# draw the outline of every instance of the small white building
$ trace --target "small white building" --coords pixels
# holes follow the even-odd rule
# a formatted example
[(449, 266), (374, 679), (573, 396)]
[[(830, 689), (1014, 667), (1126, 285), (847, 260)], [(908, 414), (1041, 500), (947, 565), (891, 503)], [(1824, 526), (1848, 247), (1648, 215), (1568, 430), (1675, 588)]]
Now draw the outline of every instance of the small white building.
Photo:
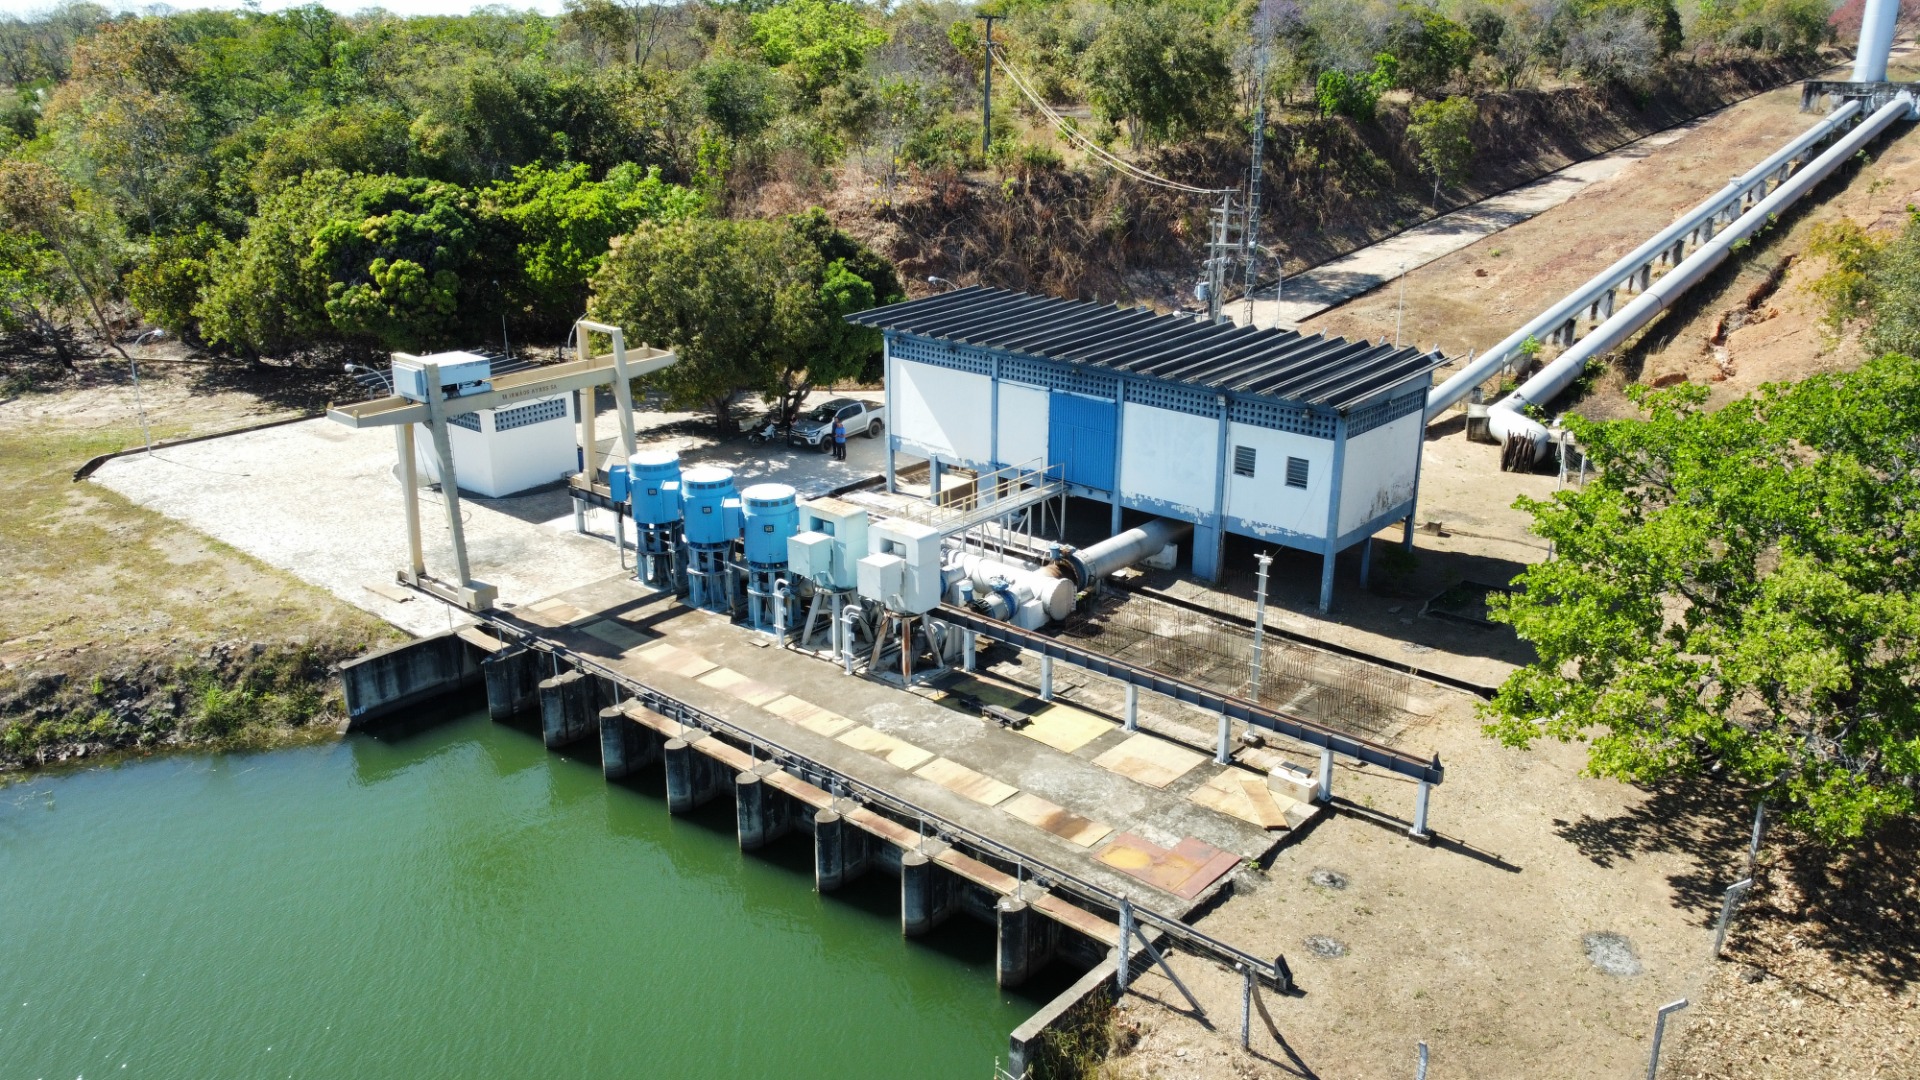
[(1273, 329), (1255, 329), (1182, 316), (975, 287), (858, 313), (848, 319), (885, 332), (889, 489), (899, 452), (928, 460), (936, 496), (946, 465), (986, 472), (1010, 466), (1057, 470), (1071, 494), (1110, 503), (1117, 534), (1123, 508), (1194, 523), (1192, 571), (1207, 580), (1219, 580), (1224, 536), (1235, 533), (1323, 555), (1321, 608), (1330, 605), (1336, 554), (1393, 522), (1404, 522), (1410, 545), (1424, 432), (1423, 409), (1432, 371), (1446, 361), (1439, 353)]
[[(517, 401), (513, 405), (450, 416), (447, 423), (458, 488), (481, 497), (500, 498), (556, 482), (581, 470), (575, 425), (578, 421), (573, 393), (566, 393)], [(504, 363), (470, 352), (449, 352), (419, 358), (419, 362), (432, 362), (445, 371), (472, 371), (475, 364), (488, 364), (491, 377), (530, 366)], [(425, 424), (415, 424), (416, 467), (432, 484), (441, 482), (430, 429)], [(396, 365), (395, 377), (405, 375), (400, 365)]]

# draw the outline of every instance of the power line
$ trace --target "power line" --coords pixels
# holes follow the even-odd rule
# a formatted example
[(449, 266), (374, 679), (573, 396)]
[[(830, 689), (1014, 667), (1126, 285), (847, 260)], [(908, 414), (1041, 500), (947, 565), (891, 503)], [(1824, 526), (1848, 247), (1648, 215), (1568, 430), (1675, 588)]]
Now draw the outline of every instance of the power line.
[(1048, 119), (1059, 133), (1095, 159), (1140, 182), (1190, 194), (1221, 195), (1237, 192), (1236, 188), (1209, 189), (1168, 179), (1149, 172), (1113, 154), (1097, 144), (1071, 121), (1048, 105), (1004, 58), (997, 48), (989, 48), (989, 54), (1006, 76), (1037, 110)]

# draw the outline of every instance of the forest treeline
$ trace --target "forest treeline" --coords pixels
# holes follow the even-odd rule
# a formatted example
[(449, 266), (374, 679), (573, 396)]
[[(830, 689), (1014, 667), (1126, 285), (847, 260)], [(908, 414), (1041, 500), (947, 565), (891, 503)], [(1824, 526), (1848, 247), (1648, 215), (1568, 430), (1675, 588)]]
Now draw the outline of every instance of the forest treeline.
[[(1004, 62), (1089, 142), (1175, 168), (1221, 138), (1244, 139), (1260, 87), (1269, 116), (1308, 115), (1368, 126), (1384, 94), (1412, 99), (1414, 154), (1437, 186), (1464, 166), (1476, 94), (1527, 85), (1648, 85), (1665, 62), (1727, 49), (1804, 56), (1832, 38), (1827, 0), (1706, 0), (1683, 12), (1670, 0), (1070, 0), (998, 0), (984, 7), (916, 0), (884, 7), (835, 0), (645, 3), (572, 0), (555, 18), (490, 6), (463, 17), (340, 16), (322, 8), (125, 15), (78, 3), (0, 26), (0, 321), (68, 357), (78, 337), (109, 344), (150, 323), (229, 356), (423, 349), (497, 339), (503, 316), (514, 338), (555, 342), (587, 307), (632, 311), (656, 277), (704, 273), (689, 237), (754, 258), (781, 257), (792, 273), (738, 275), (770, 322), (743, 336), (740, 325), (655, 327), (690, 337), (779, 338), (736, 374), (682, 390), (705, 399), (724, 381), (788, 391), (806, 382), (807, 356), (831, 351), (841, 369), (872, 348), (833, 329), (843, 311), (902, 293), (893, 268), (817, 212), (768, 214), (755, 192), (781, 182), (814, 192), (855, 187), (880, 217), (907, 196), (937, 200), (953, 186), (1100, 170), (1000, 81), (990, 137), (981, 132), (982, 12), (1003, 16), (994, 30)], [(712, 304), (729, 298), (716, 277), (700, 293)]]

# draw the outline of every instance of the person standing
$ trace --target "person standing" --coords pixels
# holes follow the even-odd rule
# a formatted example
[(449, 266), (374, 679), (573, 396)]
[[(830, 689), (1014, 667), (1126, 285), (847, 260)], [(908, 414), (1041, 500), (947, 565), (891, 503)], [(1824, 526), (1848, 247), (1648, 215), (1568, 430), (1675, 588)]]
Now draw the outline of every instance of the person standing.
[(834, 455), (835, 460), (842, 461), (846, 460), (847, 431), (843, 419), (836, 418), (832, 431)]

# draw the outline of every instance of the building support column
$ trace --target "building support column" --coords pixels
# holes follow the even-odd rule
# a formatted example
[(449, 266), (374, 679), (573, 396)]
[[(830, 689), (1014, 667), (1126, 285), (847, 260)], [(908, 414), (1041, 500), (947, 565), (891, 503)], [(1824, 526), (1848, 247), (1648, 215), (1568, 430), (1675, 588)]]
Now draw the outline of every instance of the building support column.
[(1360, 541), (1360, 556), (1359, 583), (1361, 588), (1366, 590), (1369, 586), (1371, 553), (1373, 546), (1373, 537), (1369, 534)]
[(1316, 782), (1315, 801), (1326, 803), (1332, 801), (1332, 781), (1333, 751), (1327, 747), (1321, 747)]
[(1042, 701), (1050, 702), (1054, 699), (1053, 682), (1053, 668), (1054, 662), (1051, 656), (1042, 654), (1041, 659), (1041, 668), (1039, 696)]
[(1125, 685), (1125, 701), (1124, 730), (1130, 732), (1138, 731), (1138, 686), (1130, 682)]

